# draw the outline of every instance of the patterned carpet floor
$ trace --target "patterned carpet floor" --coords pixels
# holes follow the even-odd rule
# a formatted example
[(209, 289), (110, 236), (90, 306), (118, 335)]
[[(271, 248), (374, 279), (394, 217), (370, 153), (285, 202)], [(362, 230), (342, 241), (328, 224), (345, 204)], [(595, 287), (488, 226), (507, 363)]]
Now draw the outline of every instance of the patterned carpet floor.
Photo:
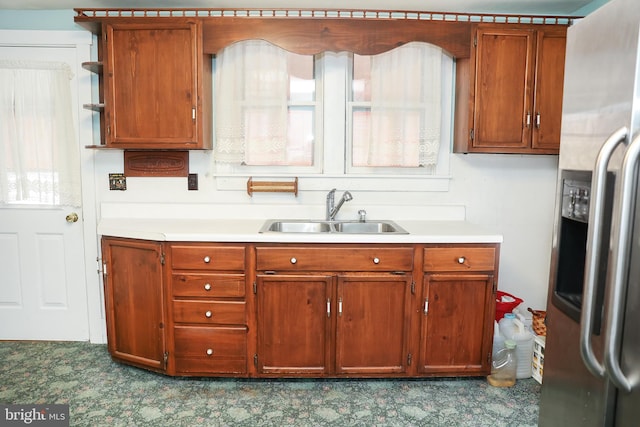
[(496, 388), (488, 385), (484, 378), (465, 379), (375, 380), (285, 380), (194, 378), (172, 378), (113, 362), (108, 355), (106, 346), (79, 342), (0, 342), (0, 404), (69, 404), (71, 426), (79, 426), (291, 426), (533, 426), (537, 425), (540, 385), (532, 379), (520, 380), (512, 388)]

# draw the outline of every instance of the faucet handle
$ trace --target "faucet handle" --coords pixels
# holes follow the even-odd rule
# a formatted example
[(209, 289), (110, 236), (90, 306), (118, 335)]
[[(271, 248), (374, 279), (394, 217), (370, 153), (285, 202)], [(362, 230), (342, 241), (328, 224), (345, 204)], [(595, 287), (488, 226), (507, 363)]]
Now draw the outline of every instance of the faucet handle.
[(366, 210), (362, 209), (358, 211), (359, 219), (360, 222), (365, 222), (366, 220)]

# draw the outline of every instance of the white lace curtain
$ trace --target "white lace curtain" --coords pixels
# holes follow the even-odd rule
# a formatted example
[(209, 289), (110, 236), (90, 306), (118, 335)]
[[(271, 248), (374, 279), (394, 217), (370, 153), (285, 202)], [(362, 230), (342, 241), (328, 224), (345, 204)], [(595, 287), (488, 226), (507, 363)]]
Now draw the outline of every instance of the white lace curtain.
[(216, 62), (216, 88), (215, 125), (216, 133), (215, 156), (217, 162), (241, 164), (253, 164), (259, 159), (259, 164), (281, 164), (286, 158), (288, 134), (288, 105), (289, 77), (287, 67), (286, 51), (265, 41), (257, 40), (251, 40), (231, 44), (218, 55)]
[(415, 42), (371, 57), (371, 114), (367, 162), (368, 166), (389, 167), (409, 167), (432, 166), (437, 163), (441, 135), (442, 75), (442, 49), (426, 43)]
[(36, 61), (0, 61), (0, 203), (21, 203), (80, 206), (81, 202), (80, 166), (73, 119), (70, 81), (73, 76), (67, 63)]

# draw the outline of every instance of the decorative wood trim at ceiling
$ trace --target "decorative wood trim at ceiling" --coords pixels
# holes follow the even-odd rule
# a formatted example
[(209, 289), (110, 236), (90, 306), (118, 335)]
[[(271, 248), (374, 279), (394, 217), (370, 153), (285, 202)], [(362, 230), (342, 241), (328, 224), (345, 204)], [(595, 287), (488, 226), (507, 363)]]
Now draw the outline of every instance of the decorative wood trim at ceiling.
[(189, 172), (189, 151), (138, 151), (124, 150), (124, 173), (126, 177), (187, 177)]
[(380, 10), (256, 9), (77, 9), (74, 21), (97, 34), (102, 32), (102, 22), (134, 22), (169, 19), (185, 19), (201, 22), (203, 27), (203, 53), (214, 55), (223, 48), (236, 41), (259, 38), (269, 41), (292, 52), (303, 54), (315, 54), (326, 51), (346, 51), (368, 55), (380, 53), (412, 41), (424, 41), (441, 47), (456, 58), (468, 58), (470, 54), (470, 43), (472, 26), (479, 23), (495, 23), (525, 25), (569, 25), (575, 17), (559, 16), (522, 16), (499, 14), (481, 14)]
[(96, 19), (113, 18), (145, 18), (164, 17), (175, 18), (179, 17), (194, 18), (234, 18), (238, 17), (251, 18), (313, 18), (368, 19), (379, 20), (383, 19), (402, 20), (417, 20), (457, 22), (537, 24), (570, 24), (575, 16), (489, 14), (471, 13), (390, 10), (360, 9), (355, 10), (341, 9), (241, 9), (209, 8), (160, 8), (144, 9), (140, 8), (122, 9), (100, 8), (75, 8), (76, 18)]

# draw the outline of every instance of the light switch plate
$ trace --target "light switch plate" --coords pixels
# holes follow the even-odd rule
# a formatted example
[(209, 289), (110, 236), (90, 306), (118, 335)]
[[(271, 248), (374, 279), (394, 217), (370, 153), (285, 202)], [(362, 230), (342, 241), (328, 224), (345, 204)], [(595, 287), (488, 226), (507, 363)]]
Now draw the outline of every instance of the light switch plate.
[(188, 174), (188, 190), (198, 190), (198, 175), (196, 174)]

